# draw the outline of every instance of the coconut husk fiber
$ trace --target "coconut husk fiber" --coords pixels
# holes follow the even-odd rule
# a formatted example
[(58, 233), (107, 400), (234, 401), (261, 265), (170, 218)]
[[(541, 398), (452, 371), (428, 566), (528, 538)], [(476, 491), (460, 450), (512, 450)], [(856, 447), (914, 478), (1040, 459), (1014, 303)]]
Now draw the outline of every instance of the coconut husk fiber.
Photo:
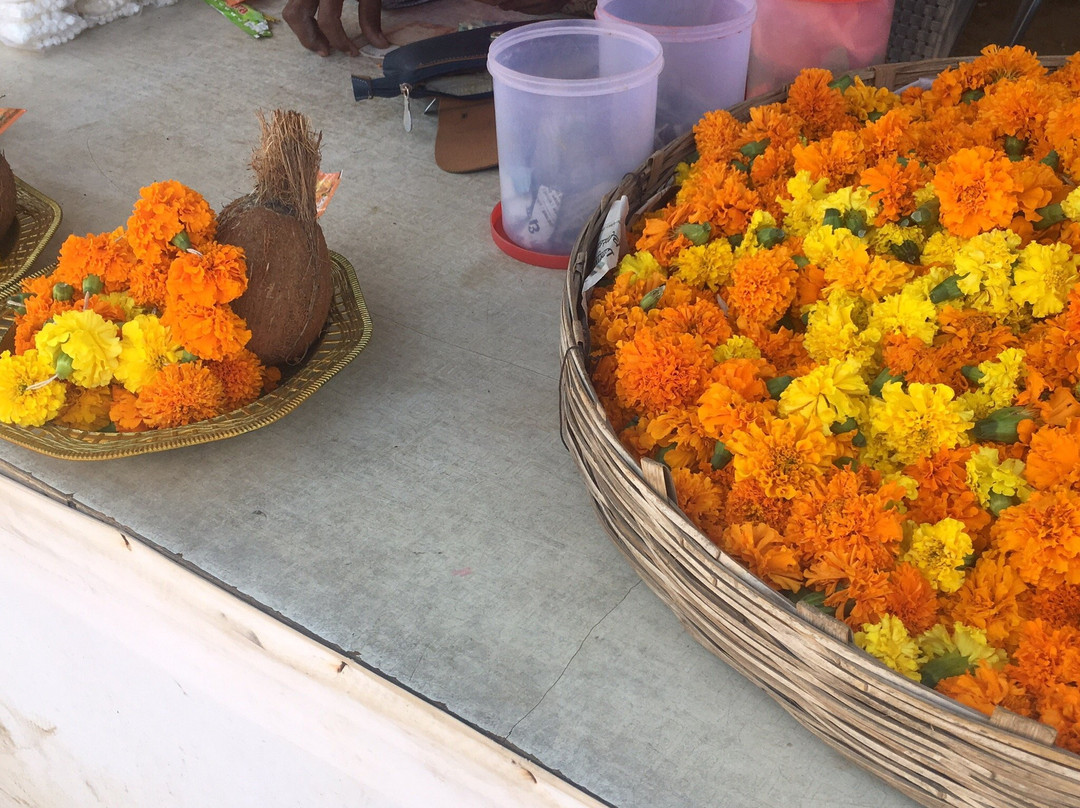
[(228, 204), (219, 214), (218, 241), (244, 248), (250, 281), (246, 292), (232, 304), (234, 311), (245, 319), (253, 337), (247, 346), (265, 363), (275, 365), (299, 362), (319, 335), (329, 314), (333, 293), (330, 256), (316, 216), (316, 187), (320, 161), (321, 133), (313, 132), (306, 117), (296, 111), (274, 110), (268, 117), (260, 112), (261, 139), (252, 156), (251, 168), (255, 176), (255, 191)]

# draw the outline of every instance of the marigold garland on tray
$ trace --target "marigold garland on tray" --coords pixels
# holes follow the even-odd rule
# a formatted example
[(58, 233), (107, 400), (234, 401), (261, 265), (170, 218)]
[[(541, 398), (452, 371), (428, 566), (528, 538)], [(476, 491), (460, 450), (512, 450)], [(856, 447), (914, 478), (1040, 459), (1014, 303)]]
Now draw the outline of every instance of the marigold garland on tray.
[(980, 57), (897, 94), (815, 69), (800, 74), (783, 102), (754, 108), (745, 124), (724, 111), (708, 113), (694, 129), (698, 159), (677, 169), (675, 194), (664, 207), (646, 214), (637, 229), (636, 249), (621, 260), (615, 279), (593, 291), (589, 304), (594, 383), (612, 422), (630, 451), (661, 459), (671, 468), (680, 506), (709, 538), (775, 589), (826, 610), (852, 627), (858, 645), (893, 669), (987, 713), (998, 704), (1056, 727), (1059, 745), (1080, 753), (1080, 179), (1080, 53), (1051, 74), (1025, 49), (988, 47)]
[(55, 269), (49, 275), (25, 280), (15, 299), (14, 351), (0, 353), (0, 421), (23, 426), (40, 426), (52, 422), (79, 430), (123, 432), (182, 426), (244, 406), (275, 385), (281, 375), (244, 348), (251, 334), (229, 305), (247, 288), (247, 271), (242, 249), (215, 242), (216, 216), (206, 201), (196, 192), (173, 180), (144, 187), (124, 230), (82, 237), (70, 236), (61, 247)]

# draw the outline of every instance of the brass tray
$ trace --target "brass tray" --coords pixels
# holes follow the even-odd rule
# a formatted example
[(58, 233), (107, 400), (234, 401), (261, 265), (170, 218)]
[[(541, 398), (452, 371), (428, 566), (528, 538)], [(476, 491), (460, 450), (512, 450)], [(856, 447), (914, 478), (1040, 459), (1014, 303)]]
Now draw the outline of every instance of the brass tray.
[[(0, 439), (57, 458), (75, 460), (98, 460), (113, 459), (201, 444), (247, 433), (274, 422), (292, 411), (360, 353), (370, 340), (372, 324), (354, 269), (346, 259), (332, 251), (334, 296), (326, 326), (304, 360), (295, 369), (287, 368), (278, 387), (246, 406), (210, 419), (183, 426), (139, 432), (113, 433), (83, 431), (52, 424), (39, 427), (24, 427), (0, 423)], [(14, 313), (8, 308), (0, 319), (0, 350), (12, 350)], [(36, 274), (48, 274), (50, 268)]]
[(6, 296), (12, 292), (21, 278), (26, 274), (59, 226), (62, 215), (60, 206), (54, 201), (16, 177), (16, 215), (11, 227), (0, 240), (0, 293), (6, 301)]

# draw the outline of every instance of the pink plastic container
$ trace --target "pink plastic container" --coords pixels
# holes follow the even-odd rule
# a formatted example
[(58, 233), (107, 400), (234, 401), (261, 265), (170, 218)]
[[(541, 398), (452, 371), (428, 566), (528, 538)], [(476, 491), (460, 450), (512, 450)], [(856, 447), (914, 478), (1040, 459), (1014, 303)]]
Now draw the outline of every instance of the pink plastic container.
[(664, 67), (659, 79), (655, 145), (659, 147), (692, 128), (706, 111), (727, 107), (744, 100), (750, 44), (750, 34), (757, 8), (756, 0), (597, 0), (595, 19), (629, 24), (654, 36), (663, 47)]
[(758, 0), (758, 13), (752, 32), (746, 96), (751, 98), (789, 83), (804, 67), (822, 67), (840, 73), (884, 62), (895, 0)]

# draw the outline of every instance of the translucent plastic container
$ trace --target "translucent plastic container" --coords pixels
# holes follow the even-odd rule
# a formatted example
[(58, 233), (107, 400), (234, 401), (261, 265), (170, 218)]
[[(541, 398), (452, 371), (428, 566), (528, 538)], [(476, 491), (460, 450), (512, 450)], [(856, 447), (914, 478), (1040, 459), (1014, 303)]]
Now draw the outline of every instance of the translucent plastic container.
[(660, 146), (691, 129), (706, 111), (731, 106), (744, 100), (750, 48), (751, 29), (756, 15), (757, 0), (598, 0), (595, 19), (628, 23), (655, 36), (664, 49), (664, 67), (659, 80), (657, 107), (656, 145)]
[(804, 67), (826, 67), (836, 74), (884, 62), (895, 0), (758, 0), (758, 15), (753, 27), (747, 86), (747, 98), (777, 89), (790, 82)]
[(626, 173), (634, 170), (652, 153), (658, 79), (663, 64), (662, 47), (655, 37), (630, 26), (586, 20), (535, 22), (500, 35), (490, 45), (487, 66), (493, 80), (500, 181), (502, 226), (508, 239), (532, 252), (568, 256), (581, 229), (603, 197)]

